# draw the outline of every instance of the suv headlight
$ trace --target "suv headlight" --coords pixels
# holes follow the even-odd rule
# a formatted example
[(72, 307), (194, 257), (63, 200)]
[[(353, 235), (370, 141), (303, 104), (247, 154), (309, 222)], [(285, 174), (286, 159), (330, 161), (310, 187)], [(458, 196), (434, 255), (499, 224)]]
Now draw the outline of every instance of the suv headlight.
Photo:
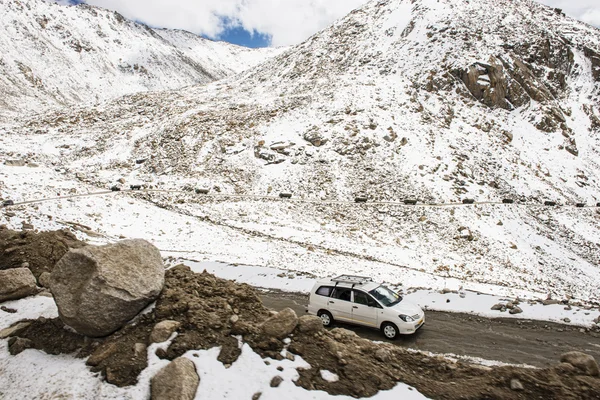
[(415, 321), (412, 317), (407, 315), (402, 314), (398, 316), (402, 321), (407, 322), (413, 322)]

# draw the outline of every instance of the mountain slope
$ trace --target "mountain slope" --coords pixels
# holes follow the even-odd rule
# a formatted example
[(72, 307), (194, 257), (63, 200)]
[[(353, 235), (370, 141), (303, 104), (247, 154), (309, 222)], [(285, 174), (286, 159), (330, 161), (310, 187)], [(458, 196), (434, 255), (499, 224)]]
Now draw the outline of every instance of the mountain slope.
[(224, 43), (205, 40), (187, 32), (155, 31), (145, 26), (125, 19), (117, 13), (87, 5), (67, 7), (40, 0), (26, 1), (0, 0), (0, 94), (0, 114), (41, 111), (44, 107), (69, 105), (84, 102), (96, 102), (139, 91), (174, 89), (194, 84), (205, 84), (243, 70), (260, 62), (278, 50), (267, 49), (256, 51)]
[[(595, 209), (484, 205), (475, 207), (403, 208), (392, 205), (362, 206), (319, 204), (323, 200), (353, 200), (359, 193), (381, 202), (417, 198), (424, 202), (447, 203), (470, 197), (482, 202), (511, 198), (535, 205), (551, 199), (563, 204), (600, 202), (600, 118), (600, 31), (530, 0), (496, 1), (492, 10), (486, 0), (391, 0), (373, 1), (303, 43), (241, 75), (202, 87), (124, 97), (101, 107), (57, 113), (5, 128), (41, 162), (54, 163), (84, 174), (87, 182), (105, 187), (121, 177), (161, 188), (216, 187), (221, 193), (255, 195), (288, 191), (318, 204), (256, 203), (246, 199), (230, 203), (189, 197), (184, 207), (158, 195), (151, 198), (160, 204), (271, 240), (291, 241), (333, 254), (353, 254), (359, 260), (348, 271), (361, 273), (360, 258), (445, 278), (456, 278), (478, 291), (482, 283), (550, 294), (599, 300), (594, 288), (600, 286), (600, 218)], [(274, 251), (272, 261), (318, 274), (326, 274), (326, 269)], [(10, 143), (2, 144), (10, 151), (18, 152)]]

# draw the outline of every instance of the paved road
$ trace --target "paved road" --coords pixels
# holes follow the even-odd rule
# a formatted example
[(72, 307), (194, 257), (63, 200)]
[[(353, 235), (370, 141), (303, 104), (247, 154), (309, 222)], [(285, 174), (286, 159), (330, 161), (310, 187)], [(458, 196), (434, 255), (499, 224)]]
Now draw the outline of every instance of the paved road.
[[(600, 334), (593, 332), (581, 332), (579, 328), (546, 322), (509, 319), (491, 319), (464, 314), (426, 311), (426, 324), (414, 335), (404, 336), (392, 342), (400, 346), (436, 353), (450, 353), (462, 356), (469, 356), (515, 364), (524, 364), (540, 367), (556, 364), (562, 353), (575, 350), (590, 354), (600, 361)], [(295, 310), (298, 315), (304, 315), (308, 299), (306, 295), (275, 292), (270, 292), (262, 295), (263, 303), (271, 309), (278, 310), (289, 307)], [(338, 326), (353, 330), (361, 336), (372, 340), (387, 341), (378, 331), (339, 323)]]
[[(322, 200), (295, 198), (282, 198), (278, 196), (271, 195), (267, 196), (263, 195), (243, 195), (213, 193), (209, 194), (198, 194), (198, 199), (207, 198), (226, 200), (230, 199), (284, 201), (294, 203), (329, 204), (364, 206), (386, 206), (419, 207), (437, 208), (444, 207), (464, 207), (482, 205), (491, 205), (529, 207), (549, 207), (544, 204), (524, 203), (518, 202), (506, 204), (501, 201), (485, 201), (469, 203), (456, 202), (440, 203), (427, 203), (407, 204), (402, 201), (371, 201), (364, 203), (356, 203), (355, 201), (343, 200)], [(68, 195), (46, 198), (32, 199), (14, 203), (10, 205), (4, 206), (0, 203), (0, 208), (7, 208), (53, 201), (68, 199), (110, 195), (116, 195), (122, 193), (155, 193), (178, 194), (192, 194), (193, 192), (182, 190), (154, 189), (124, 189), (116, 191), (108, 190), (96, 192)], [(573, 204), (559, 204), (550, 207), (591, 208), (598, 208), (599, 203), (578, 207)]]

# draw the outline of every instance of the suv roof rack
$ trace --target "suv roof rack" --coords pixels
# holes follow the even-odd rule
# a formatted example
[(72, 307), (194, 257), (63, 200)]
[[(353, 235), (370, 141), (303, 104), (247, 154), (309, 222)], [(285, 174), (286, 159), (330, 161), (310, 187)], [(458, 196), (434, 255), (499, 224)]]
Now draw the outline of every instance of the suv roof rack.
[(338, 283), (346, 283), (353, 284), (353, 286), (356, 284), (363, 284), (369, 282), (373, 282), (373, 279), (370, 277), (359, 276), (353, 275), (340, 275), (340, 276), (333, 278), (331, 278), (331, 281)]

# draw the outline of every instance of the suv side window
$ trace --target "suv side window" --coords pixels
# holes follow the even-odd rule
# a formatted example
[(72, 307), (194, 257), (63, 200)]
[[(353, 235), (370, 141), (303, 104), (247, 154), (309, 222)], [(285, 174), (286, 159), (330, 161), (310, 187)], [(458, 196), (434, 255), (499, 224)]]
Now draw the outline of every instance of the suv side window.
[(365, 305), (368, 305), (368, 297), (366, 294), (366, 293), (360, 291), (354, 290), (354, 303)]
[(356, 290), (354, 290), (354, 303), (365, 305), (371, 307), (377, 308), (381, 308), (381, 306), (369, 295), (363, 292)]
[(333, 293), (331, 297), (341, 300), (346, 301), (351, 301), (351, 294), (352, 290), (349, 288), (343, 288), (335, 287)]
[(329, 286), (322, 286), (317, 289), (316, 294), (322, 296), (329, 297), (331, 294), (333, 287)]

